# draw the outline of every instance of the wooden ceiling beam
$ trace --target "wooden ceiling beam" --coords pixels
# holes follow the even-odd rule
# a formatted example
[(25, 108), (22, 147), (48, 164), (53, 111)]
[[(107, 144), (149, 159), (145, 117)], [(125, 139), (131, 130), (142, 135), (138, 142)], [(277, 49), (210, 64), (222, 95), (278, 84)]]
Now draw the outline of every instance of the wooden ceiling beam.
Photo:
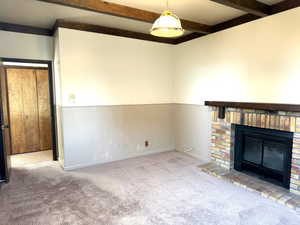
[(60, 19), (56, 21), (54, 28), (54, 32), (59, 28), (65, 28), (84, 31), (98, 33), (116, 36), (136, 39), (162, 43), (171, 44), (176, 44), (175, 41), (176, 39), (156, 37), (152, 35), (137, 32), (129, 31), (121, 29), (106, 27), (98, 25), (86, 24), (87, 23), (74, 22)]
[(40, 28), (36, 27), (23, 25), (15, 24), (10, 23), (0, 22), (0, 30), (14, 32), (32, 34), (50, 36), (52, 36), (53, 33), (51, 29)]
[(200, 37), (205, 36), (205, 34), (195, 33), (196, 32), (192, 33), (176, 38), (173, 43), (177, 45), (178, 44), (179, 44), (195, 39)]
[[(132, 19), (149, 23), (153, 23), (160, 15), (160, 14), (123, 5), (108, 2), (100, 0), (36, 0), (38, 1), (56, 4), (87, 10), (102, 13), (116, 16), (126, 18)], [(181, 19), (182, 25), (184, 29), (206, 34), (210, 32), (210, 26), (208, 25), (195, 22), (187, 20)]]
[(261, 18), (261, 17), (250, 14), (246, 14), (239, 17), (217, 24), (212, 27), (212, 31), (213, 33), (216, 32), (231, 28), (242, 24), (256, 20)]
[(280, 2), (274, 5), (272, 5), (271, 10), (271, 14), (275, 14), (278, 13), (291, 9), (295, 8), (300, 7), (300, 0), (287, 0)]
[(211, 0), (211, 1), (227, 6), (240, 10), (247, 12), (247, 13), (255, 15), (260, 17), (264, 17), (270, 15), (270, 11), (271, 9), (269, 5), (259, 2), (255, 0)]

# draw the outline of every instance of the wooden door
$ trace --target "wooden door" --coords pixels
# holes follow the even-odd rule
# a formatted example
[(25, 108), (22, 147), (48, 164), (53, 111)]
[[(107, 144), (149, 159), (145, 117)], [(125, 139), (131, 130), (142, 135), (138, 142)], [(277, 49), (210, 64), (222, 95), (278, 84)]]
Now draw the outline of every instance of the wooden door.
[(10, 68), (6, 70), (7, 78), (9, 102), (10, 122), (12, 141), (12, 154), (22, 153), (26, 152), (27, 146), (26, 147), (25, 124), (25, 116), (23, 106), (23, 77), (27, 75), (32, 73), (32, 70), (24, 70)]
[(39, 120), (40, 146), (40, 150), (47, 150), (51, 149), (52, 142), (51, 131), (51, 112), (50, 103), (49, 82), (49, 77), (48, 70), (36, 70), (37, 88), (38, 104)]
[(37, 97), (37, 90), (35, 70), (31, 69), (20, 69), (22, 70), (17, 69), (15, 72), (16, 76), (21, 75), (22, 79), (21, 81), (22, 91), (23, 105), (24, 121), (25, 137), (26, 147), (25, 152), (31, 152), (39, 150), (39, 121)]
[[(7, 68), (7, 81), (9, 101), (10, 119), (12, 142), (12, 154), (25, 153), (51, 149), (51, 123), (49, 93), (48, 74), (48, 70), (42, 70), (23, 68)], [(48, 127), (48, 120), (50, 123), (50, 130)], [(48, 103), (46, 108), (44, 105)]]

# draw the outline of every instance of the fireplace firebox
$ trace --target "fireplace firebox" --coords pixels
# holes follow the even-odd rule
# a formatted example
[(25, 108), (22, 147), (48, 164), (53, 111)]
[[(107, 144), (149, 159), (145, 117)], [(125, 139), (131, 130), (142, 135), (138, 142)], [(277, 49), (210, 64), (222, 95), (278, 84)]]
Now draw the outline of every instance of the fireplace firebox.
[(234, 166), (236, 170), (252, 175), (283, 187), (289, 189), (291, 172), (291, 164), (293, 141), (293, 133), (291, 132), (269, 129), (259, 128), (240, 125), (235, 125)]

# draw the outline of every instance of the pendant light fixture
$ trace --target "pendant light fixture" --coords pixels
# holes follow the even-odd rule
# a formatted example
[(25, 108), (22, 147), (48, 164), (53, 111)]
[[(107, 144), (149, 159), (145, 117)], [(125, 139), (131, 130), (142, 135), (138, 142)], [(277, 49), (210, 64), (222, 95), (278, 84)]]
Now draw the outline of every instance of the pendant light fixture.
[(169, 5), (167, 0), (167, 10), (164, 11), (161, 15), (154, 23), (151, 30), (150, 31), (151, 35), (153, 35), (158, 37), (173, 38), (178, 37), (184, 34), (184, 30), (182, 27), (181, 22), (178, 16), (177, 16), (169, 10)]

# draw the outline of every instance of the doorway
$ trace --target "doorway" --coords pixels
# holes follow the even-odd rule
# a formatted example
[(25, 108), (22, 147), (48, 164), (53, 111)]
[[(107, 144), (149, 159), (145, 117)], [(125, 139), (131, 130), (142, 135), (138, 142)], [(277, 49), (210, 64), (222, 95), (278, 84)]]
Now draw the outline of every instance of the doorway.
[(11, 162), (12, 166), (22, 166), (28, 164), (32, 164), (45, 161), (57, 160), (55, 127), (56, 129), (55, 118), (55, 114), (53, 88), (52, 71), (51, 67), (52, 63), (48, 61), (24, 60), (14, 59), (2, 59), (5, 71), (7, 91), (8, 100), (9, 122), (11, 138), (11, 150), (7, 153), (11, 155)]

